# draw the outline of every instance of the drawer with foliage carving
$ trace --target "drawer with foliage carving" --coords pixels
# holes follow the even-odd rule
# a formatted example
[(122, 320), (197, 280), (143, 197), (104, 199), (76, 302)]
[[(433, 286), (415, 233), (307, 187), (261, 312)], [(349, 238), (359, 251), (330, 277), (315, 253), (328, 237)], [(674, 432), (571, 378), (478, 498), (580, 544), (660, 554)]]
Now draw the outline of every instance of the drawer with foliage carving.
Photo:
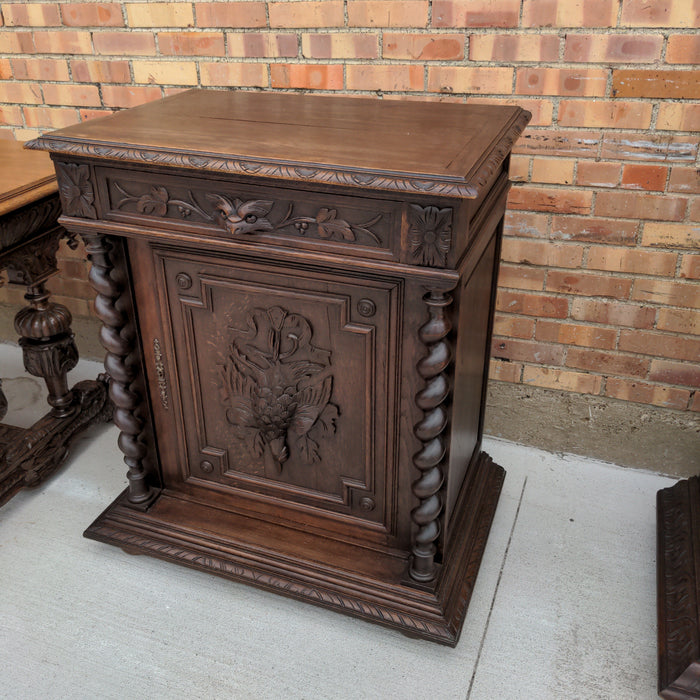
[(126, 223), (193, 232), (226, 240), (239, 241), (250, 238), (276, 245), (320, 249), (339, 254), (386, 259), (397, 258), (400, 247), (401, 204), (395, 201), (306, 191), (282, 187), (269, 187), (243, 183), (167, 175), (149, 178), (136, 176), (130, 171), (99, 167), (95, 170), (101, 200), (105, 204), (104, 219)]

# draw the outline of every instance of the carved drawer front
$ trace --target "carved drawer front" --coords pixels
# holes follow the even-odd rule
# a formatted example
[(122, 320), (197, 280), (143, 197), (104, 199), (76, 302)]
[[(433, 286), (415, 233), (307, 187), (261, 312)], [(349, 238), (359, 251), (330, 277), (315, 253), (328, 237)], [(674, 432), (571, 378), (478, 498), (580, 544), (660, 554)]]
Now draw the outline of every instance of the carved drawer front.
[(205, 234), (219, 239), (239, 242), (249, 239), (298, 248), (319, 249), (340, 254), (385, 259), (397, 258), (400, 245), (401, 205), (397, 202), (273, 187), (197, 178), (155, 174), (149, 176), (137, 175), (129, 171), (97, 167), (96, 172), (101, 201), (106, 203), (105, 219)]
[[(172, 410), (178, 411), (186, 461), (178, 465), (179, 477), (189, 484), (274, 503), (281, 508), (310, 507), (347, 522), (348, 517), (391, 533), (394, 527), (394, 486), (389, 474), (396, 474), (393, 436), (399, 375), (397, 344), (400, 283), (305, 270), (270, 268), (264, 265), (179, 254), (156, 252), (156, 264), (166, 289), (177, 370), (177, 393)], [(304, 519), (303, 513), (284, 517)]]

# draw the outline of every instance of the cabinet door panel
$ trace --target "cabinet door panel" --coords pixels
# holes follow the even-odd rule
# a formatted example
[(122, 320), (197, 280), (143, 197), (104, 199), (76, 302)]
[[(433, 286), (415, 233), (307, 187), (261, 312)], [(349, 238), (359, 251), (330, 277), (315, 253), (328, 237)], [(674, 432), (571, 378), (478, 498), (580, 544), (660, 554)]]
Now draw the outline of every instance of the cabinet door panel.
[(167, 297), (172, 347), (174, 351), (180, 438), (184, 441), (186, 458), (179, 465), (163, 464), (166, 479), (234, 495), (231, 502), (254, 498), (287, 510), (312, 507), (346, 522), (348, 516), (389, 532), (394, 530), (395, 506), (393, 430), (399, 368), (397, 347), (400, 282), (368, 278), (357, 279), (345, 273), (271, 267), (265, 264), (154, 250), (154, 263)]

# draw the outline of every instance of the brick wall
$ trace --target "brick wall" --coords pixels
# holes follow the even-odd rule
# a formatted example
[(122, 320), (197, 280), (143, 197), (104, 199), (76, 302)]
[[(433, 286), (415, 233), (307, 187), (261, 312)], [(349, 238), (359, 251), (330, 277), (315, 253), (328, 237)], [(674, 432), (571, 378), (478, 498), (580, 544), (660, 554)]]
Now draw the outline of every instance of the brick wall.
[[(510, 198), (493, 349), (492, 377), (501, 381), (600, 396), (686, 411), (700, 411), (700, 212), (698, 162), (700, 99), (700, 6), (697, 0), (386, 0), (251, 2), (58, 2), (0, 3), (0, 137), (21, 139), (196, 86), (315, 91), (369, 95), (386, 99), (427, 99), (518, 104), (532, 111), (533, 120), (512, 156), (512, 177), (516, 183)], [(56, 291), (75, 313), (87, 314), (90, 298), (80, 257), (62, 248), (65, 279)], [(5, 288), (0, 300), (21, 303), (21, 295)]]

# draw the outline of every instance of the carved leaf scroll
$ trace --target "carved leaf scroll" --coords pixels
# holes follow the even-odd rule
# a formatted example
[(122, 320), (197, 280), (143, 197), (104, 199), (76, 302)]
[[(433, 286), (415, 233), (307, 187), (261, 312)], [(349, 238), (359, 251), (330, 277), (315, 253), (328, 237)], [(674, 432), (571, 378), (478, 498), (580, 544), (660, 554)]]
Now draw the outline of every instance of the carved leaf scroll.
[(221, 373), (222, 401), (227, 408), (225, 416), (239, 439), (251, 441), (253, 452), (280, 471), (290, 455), (290, 444), (296, 449), (304, 463), (313, 464), (321, 460), (319, 440), (323, 435), (335, 433), (335, 422), (339, 414), (337, 406), (331, 402), (333, 376), (329, 373), (330, 352), (311, 345), (312, 329), (307, 319), (278, 306), (265, 309), (254, 309), (247, 317), (248, 329), (236, 329)]

